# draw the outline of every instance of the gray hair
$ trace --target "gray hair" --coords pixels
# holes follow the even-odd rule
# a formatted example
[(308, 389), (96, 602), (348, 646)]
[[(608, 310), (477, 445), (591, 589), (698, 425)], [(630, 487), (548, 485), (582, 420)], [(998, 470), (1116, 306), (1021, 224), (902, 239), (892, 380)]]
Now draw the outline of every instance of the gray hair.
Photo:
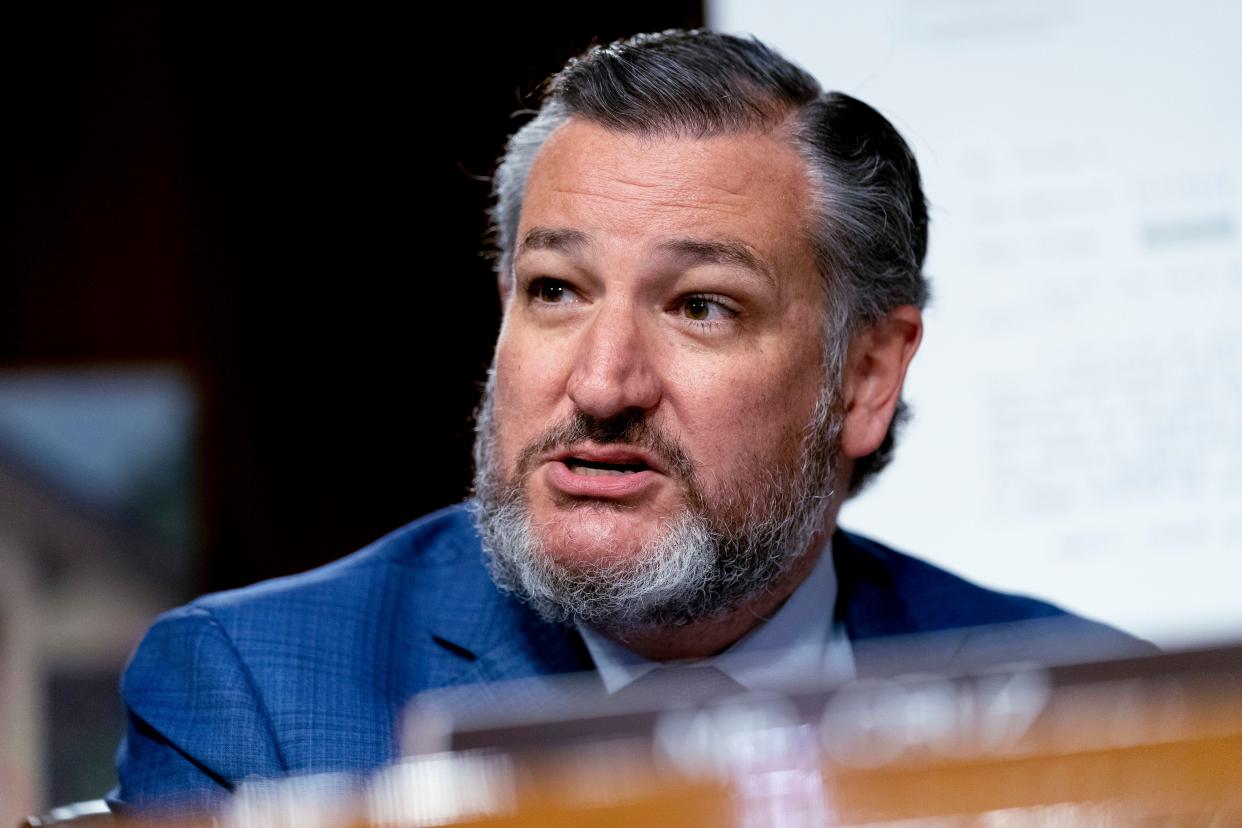
[[(702, 30), (668, 30), (590, 48), (548, 80), (538, 114), (510, 138), (493, 180), (494, 205), (490, 211), (498, 277), (512, 279), (513, 255), (526, 183), (538, 152), (552, 133), (571, 118), (580, 118), (619, 132), (705, 137), (789, 126), (791, 140), (806, 162), (812, 188), (813, 220), (809, 238), (822, 279), (826, 303), (825, 364), (839, 382), (849, 341), (900, 305), (924, 307), (930, 294), (922, 270), (927, 244), (927, 211), (916, 160), (896, 129), (875, 109), (841, 92), (824, 92), (814, 77), (758, 41)], [(856, 494), (892, 459), (897, 431), (908, 416), (901, 402), (881, 446), (855, 463), (847, 494)]]

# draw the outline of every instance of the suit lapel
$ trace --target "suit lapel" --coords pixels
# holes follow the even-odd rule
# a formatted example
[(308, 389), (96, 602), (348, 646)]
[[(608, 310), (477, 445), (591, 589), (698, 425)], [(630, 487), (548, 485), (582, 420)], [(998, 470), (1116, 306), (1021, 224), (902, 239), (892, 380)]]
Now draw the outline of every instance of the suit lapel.
[(426, 687), (442, 687), (507, 681), (535, 676), (590, 670), (592, 665), (581, 639), (572, 628), (545, 622), (517, 599), (498, 590), (479, 559), (476, 546), (473, 566), (461, 558), (454, 566), (452, 577), (444, 579), (439, 604), (445, 609), (428, 631), (429, 641)]
[(562, 708), (574, 700), (566, 685), (548, 678), (592, 670), (593, 665), (579, 636), (570, 628), (545, 622), (519, 602), (493, 588), (474, 606), (478, 612), (470, 624), (454, 631), (444, 627), (432, 636), (429, 687), (455, 688), (455, 704), (476, 706), (481, 709), (537, 710)]

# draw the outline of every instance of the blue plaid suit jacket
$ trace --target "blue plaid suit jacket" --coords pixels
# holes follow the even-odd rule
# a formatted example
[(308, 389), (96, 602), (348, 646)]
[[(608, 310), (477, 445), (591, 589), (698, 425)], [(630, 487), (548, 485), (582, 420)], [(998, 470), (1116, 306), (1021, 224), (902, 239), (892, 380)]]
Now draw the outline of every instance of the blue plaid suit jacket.
[[(150, 806), (208, 808), (246, 777), (333, 771), (368, 772), (394, 758), (402, 709), (419, 690), (477, 684), (482, 692), (493, 682), (591, 669), (591, 662), (579, 637), (571, 629), (543, 622), (521, 603), (497, 590), (489, 578), (467, 508), (461, 504), (430, 515), (337, 562), (314, 571), (200, 599), (161, 616), (138, 647), (121, 680), (129, 726), (118, 752), (119, 785), (110, 798), (120, 811)], [(838, 532), (832, 543), (838, 579), (837, 615), (850, 638), (859, 674), (885, 673), (883, 650), (866, 645), (889, 636), (949, 630), (918, 649), (926, 663), (912, 665), (909, 651), (902, 651), (900, 669), (952, 669), (988, 661), (1057, 658), (1056, 643), (1016, 628), (1001, 634), (980, 634), (980, 626), (1039, 618), (1062, 618), (1075, 642), (1095, 641), (1101, 651), (1139, 652), (1149, 645), (1036, 600), (988, 591), (920, 561), (850, 533)]]

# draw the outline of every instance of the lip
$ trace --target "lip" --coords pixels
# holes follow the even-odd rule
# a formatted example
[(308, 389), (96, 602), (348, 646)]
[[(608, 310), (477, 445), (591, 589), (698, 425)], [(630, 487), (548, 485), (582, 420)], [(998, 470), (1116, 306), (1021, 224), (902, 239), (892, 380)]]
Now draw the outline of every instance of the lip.
[[(621, 499), (635, 497), (658, 482), (664, 475), (654, 459), (645, 451), (629, 446), (579, 446), (561, 451), (547, 459), (547, 478), (553, 489), (566, 496), (578, 498)], [(574, 458), (593, 462), (620, 464), (640, 462), (648, 467), (641, 471), (615, 475), (584, 475), (570, 469), (566, 461)]]

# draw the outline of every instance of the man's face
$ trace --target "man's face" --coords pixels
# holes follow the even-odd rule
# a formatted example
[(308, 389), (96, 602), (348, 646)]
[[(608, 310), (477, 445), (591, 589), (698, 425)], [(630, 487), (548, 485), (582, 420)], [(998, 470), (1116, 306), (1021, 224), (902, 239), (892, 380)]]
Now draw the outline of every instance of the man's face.
[(515, 280), (509, 288), (481, 438), (490, 438), (484, 484), (519, 497), (530, 533), (546, 563), (564, 572), (620, 572), (637, 567), (688, 514), (703, 515), (718, 534), (743, 533), (769, 518), (779, 497), (816, 498), (815, 517), (822, 515), (823, 480), (798, 490), (800, 476), (829, 474), (829, 468), (807, 466), (808, 428), (825, 429), (824, 409), (832, 406), (823, 363), (824, 299), (806, 232), (810, 195), (804, 163), (786, 139), (748, 133), (699, 140), (616, 133), (575, 119), (554, 132), (537, 157), (526, 188), (514, 259)]

